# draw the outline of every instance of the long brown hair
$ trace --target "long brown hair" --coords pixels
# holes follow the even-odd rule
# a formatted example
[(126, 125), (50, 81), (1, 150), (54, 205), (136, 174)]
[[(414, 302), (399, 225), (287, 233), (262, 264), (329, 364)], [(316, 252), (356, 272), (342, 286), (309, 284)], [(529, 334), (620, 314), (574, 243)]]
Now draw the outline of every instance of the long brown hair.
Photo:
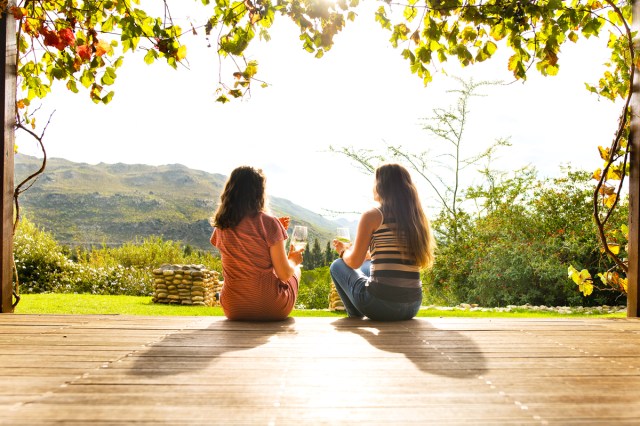
[(235, 227), (246, 216), (253, 216), (265, 209), (266, 197), (265, 189), (266, 183), (266, 179), (261, 169), (256, 169), (249, 166), (242, 166), (233, 170), (225, 185), (224, 189), (220, 197), (220, 204), (211, 221), (212, 225), (221, 229), (226, 229)]
[(386, 164), (377, 168), (375, 173), (376, 183), (375, 189), (380, 199), (382, 213), (385, 218), (389, 217), (395, 219), (398, 238), (406, 241), (408, 254), (415, 259), (417, 264), (422, 267), (430, 267), (434, 260), (435, 240), (428, 220), (423, 210), (417, 190), (408, 171), (401, 164)]

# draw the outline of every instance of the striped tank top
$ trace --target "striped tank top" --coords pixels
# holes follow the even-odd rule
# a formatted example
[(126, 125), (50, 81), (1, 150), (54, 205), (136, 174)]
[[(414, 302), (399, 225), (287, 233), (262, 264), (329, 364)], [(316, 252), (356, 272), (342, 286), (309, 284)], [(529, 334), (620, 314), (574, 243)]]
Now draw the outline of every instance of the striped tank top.
[(371, 255), (371, 272), (369, 281), (368, 290), (371, 294), (381, 299), (396, 302), (414, 302), (422, 299), (422, 285), (420, 279), (420, 268), (414, 260), (404, 254), (400, 247), (406, 247), (406, 240), (398, 237), (395, 231), (396, 227), (395, 219), (383, 217), (383, 221), (379, 228), (373, 232), (369, 248)]

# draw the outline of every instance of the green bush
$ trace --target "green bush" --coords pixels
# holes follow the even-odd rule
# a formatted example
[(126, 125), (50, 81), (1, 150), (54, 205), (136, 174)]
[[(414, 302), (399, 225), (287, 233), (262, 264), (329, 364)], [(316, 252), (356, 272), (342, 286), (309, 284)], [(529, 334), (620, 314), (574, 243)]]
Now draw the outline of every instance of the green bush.
[[(612, 263), (600, 252), (596, 231), (592, 218), (591, 190), (588, 173), (568, 171), (565, 177), (540, 181), (531, 180), (518, 194), (509, 193), (514, 186), (512, 180), (494, 181), (490, 191), (476, 189), (474, 195), (482, 195), (486, 208), (484, 214), (479, 215), (467, 226), (458, 228), (463, 230), (456, 239), (440, 239), (434, 268), (423, 275), (427, 290), (425, 300), (429, 304), (436, 300), (451, 305), (462, 303), (475, 303), (487, 307), (528, 304), (537, 305), (575, 305), (624, 304), (624, 295), (609, 291), (596, 291), (588, 298), (581, 295), (573, 282), (567, 278), (567, 269), (570, 263), (589, 269), (595, 277), (596, 271), (610, 267)], [(622, 209), (612, 221), (614, 227), (623, 222), (627, 206), (623, 205)], [(433, 222), (436, 229), (447, 223), (444, 217)]]
[(79, 254), (79, 258), (94, 266), (117, 266), (141, 268), (155, 268), (163, 264), (202, 264), (211, 270), (221, 271), (221, 264), (219, 258), (215, 257), (210, 253), (194, 249), (189, 246), (183, 247), (179, 242), (171, 241), (166, 241), (159, 237), (154, 236), (126, 243), (119, 247), (103, 247)]
[(327, 309), (329, 304), (329, 296), (331, 281), (329, 267), (325, 266), (311, 270), (303, 270), (296, 305), (296, 309)]
[(68, 284), (68, 276), (73, 270), (73, 263), (69, 259), (62, 248), (50, 234), (40, 229), (34, 224), (26, 219), (22, 219), (14, 239), (14, 258), (22, 291), (31, 293), (56, 292), (66, 288)]
[(117, 295), (148, 296), (152, 294), (153, 290), (153, 277), (148, 268), (125, 267), (120, 265), (105, 267), (95, 267), (85, 264), (75, 264), (74, 273), (70, 274), (67, 278), (70, 282), (65, 292), (94, 294), (99, 295)]
[(20, 291), (26, 293), (83, 293), (103, 295), (118, 295), (149, 296), (153, 290), (153, 280), (152, 269), (164, 263), (193, 264), (204, 264), (208, 269), (221, 271), (220, 261), (211, 254), (184, 248), (178, 243), (154, 237), (131, 243), (115, 248), (104, 247), (94, 250), (76, 250), (71, 257), (68, 250), (57, 243), (51, 234), (39, 228), (27, 219), (22, 219), (15, 236), (14, 253), (20, 285)]

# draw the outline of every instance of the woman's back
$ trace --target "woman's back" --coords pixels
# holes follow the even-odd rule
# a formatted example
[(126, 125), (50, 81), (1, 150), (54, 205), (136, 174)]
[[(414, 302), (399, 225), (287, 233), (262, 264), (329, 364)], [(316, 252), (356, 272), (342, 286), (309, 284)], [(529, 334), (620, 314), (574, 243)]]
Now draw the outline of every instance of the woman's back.
[(286, 232), (276, 219), (262, 212), (253, 217), (245, 217), (236, 227), (222, 230), (216, 228), (211, 238), (211, 243), (221, 251), (225, 279), (233, 281), (252, 280), (261, 275), (267, 273), (272, 274), (273, 267), (268, 248), (276, 242), (287, 238)]
[(245, 217), (236, 227), (228, 229), (214, 229), (210, 242), (221, 251), (224, 280), (224, 284), (221, 295), (221, 304), (226, 316), (230, 319), (255, 320), (277, 320), (286, 318), (292, 309), (296, 299), (298, 290), (298, 282), (295, 276), (286, 282), (279, 280), (275, 274), (269, 251), (270, 247), (288, 237), (285, 229), (275, 217), (261, 212), (252, 217)]
[(408, 249), (406, 239), (398, 235), (395, 219), (388, 217), (383, 217), (382, 223), (378, 229), (373, 232), (370, 245), (371, 261), (370, 291), (379, 297), (387, 300), (402, 301), (409, 301), (421, 298), (420, 268), (413, 257), (407, 255)]

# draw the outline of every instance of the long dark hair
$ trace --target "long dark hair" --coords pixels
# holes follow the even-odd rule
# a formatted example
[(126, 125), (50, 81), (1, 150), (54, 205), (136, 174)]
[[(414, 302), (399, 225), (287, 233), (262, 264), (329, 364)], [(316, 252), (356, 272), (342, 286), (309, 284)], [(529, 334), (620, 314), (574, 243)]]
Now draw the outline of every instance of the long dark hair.
[(386, 164), (376, 168), (376, 185), (375, 189), (380, 199), (382, 213), (385, 218), (393, 218), (396, 222), (396, 230), (398, 238), (406, 241), (408, 255), (415, 258), (417, 264), (422, 267), (428, 267), (432, 265), (434, 260), (435, 241), (427, 218), (424, 212), (415, 186), (408, 171), (400, 164)]
[(266, 179), (261, 169), (256, 169), (249, 166), (242, 166), (233, 170), (226, 183), (223, 191), (220, 197), (220, 203), (211, 221), (212, 225), (218, 228), (223, 229), (234, 228), (245, 216), (254, 216), (265, 209), (266, 197), (265, 189), (266, 183)]

